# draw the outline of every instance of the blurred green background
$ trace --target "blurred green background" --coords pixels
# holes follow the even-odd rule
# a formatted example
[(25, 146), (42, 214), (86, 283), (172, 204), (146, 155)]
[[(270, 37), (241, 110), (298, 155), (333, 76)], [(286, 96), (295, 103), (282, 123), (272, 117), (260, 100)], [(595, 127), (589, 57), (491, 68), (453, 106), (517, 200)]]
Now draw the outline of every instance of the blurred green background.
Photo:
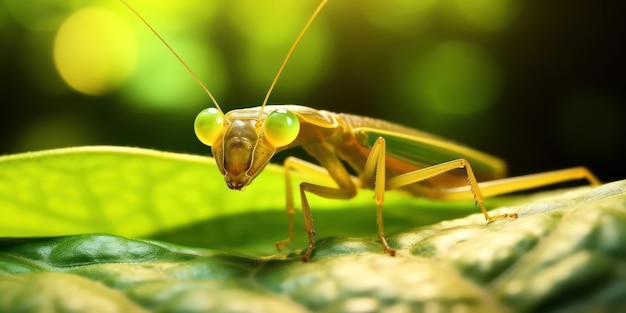
[[(320, 109), (364, 115), (401, 123), (463, 143), (508, 160), (512, 175), (585, 165), (606, 182), (626, 177), (623, 165), (625, 135), (624, 32), (617, 1), (599, 3), (591, 1), (455, 0), (330, 0), (296, 51), (270, 99), (270, 103), (297, 103)], [(82, 145), (124, 145), (208, 155), (209, 149), (195, 139), (192, 126), (196, 113), (211, 103), (206, 95), (174, 57), (120, 1), (0, 0), (0, 57), (2, 104), (0, 119), (0, 154)], [(131, 0), (131, 4), (161, 33), (212, 91), (224, 110), (259, 105), (289, 47), (319, 2), (298, 0), (159, 1)]]

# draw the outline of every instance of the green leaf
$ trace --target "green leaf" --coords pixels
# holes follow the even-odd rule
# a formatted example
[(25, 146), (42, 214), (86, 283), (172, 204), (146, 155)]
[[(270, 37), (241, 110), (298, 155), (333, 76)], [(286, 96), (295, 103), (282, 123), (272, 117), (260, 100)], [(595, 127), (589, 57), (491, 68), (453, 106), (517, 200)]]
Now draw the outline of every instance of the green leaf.
[[(283, 239), (287, 233), (284, 193), (284, 176), (282, 167), (271, 165), (243, 192), (229, 190), (212, 158), (126, 147), (80, 147), (14, 155), (0, 157), (0, 207), (2, 211), (0, 222), (0, 237), (54, 236), (97, 232), (136, 237), (150, 236), (178, 243), (216, 247), (230, 247), (246, 251), (254, 247), (258, 240), (250, 240), (260, 235), (273, 242)], [(330, 234), (357, 235), (374, 231), (374, 227), (366, 228), (362, 225), (375, 223), (373, 192), (364, 191), (348, 202), (312, 197), (311, 202), (316, 220), (353, 221), (347, 225), (343, 223), (343, 232)], [(429, 212), (412, 225), (425, 225), (445, 218), (458, 217), (475, 210), (468, 201), (456, 206), (448, 204), (432, 207), (431, 203), (397, 192), (386, 195), (386, 205), (390, 210), (389, 220), (404, 220), (422, 207)], [(303, 177), (297, 175), (294, 184), (303, 181)], [(406, 201), (414, 203), (411, 209), (406, 209)], [(324, 224), (320, 223), (319, 233), (325, 232)], [(250, 233), (250, 229), (258, 229), (257, 234)], [(343, 209), (337, 213), (327, 213), (338, 209)], [(298, 218), (298, 230), (303, 229)], [(270, 234), (269, 229), (280, 230)], [(264, 254), (273, 250), (262, 249)]]
[(85, 147), (54, 150), (3, 157), (0, 160), (0, 204), (4, 217), (0, 223), (0, 236), (44, 236), (96, 232), (105, 232), (133, 236), (140, 236), (152, 233), (157, 230), (169, 229), (195, 221), (251, 209), (264, 210), (273, 206), (262, 198), (255, 202), (254, 209), (249, 206), (250, 197), (242, 197), (242, 193), (229, 193), (219, 172), (215, 169), (214, 162), (209, 158), (132, 148), (112, 147)]
[[(311, 200), (319, 238), (310, 263), (301, 262), (301, 250), (273, 253), (273, 243), (286, 235), (281, 169), (272, 166), (265, 176), (272, 183), (259, 183), (242, 193), (222, 189), (223, 181), (209, 159), (137, 149), (101, 147), (60, 150), (0, 158), (0, 230), (5, 238), (0, 240), (0, 312), (105, 312), (197, 312), (216, 311), (239, 312), (362, 312), (385, 311), (538, 312), (575, 311), (614, 312), (626, 306), (626, 180), (595, 187), (586, 187), (531, 196), (493, 211), (518, 213), (520, 218), (501, 220), (488, 224), (472, 205), (448, 204), (392, 195), (385, 212), (389, 244), (398, 250), (398, 257), (386, 256), (376, 238), (375, 211), (369, 191), (354, 201)], [(161, 222), (144, 229), (135, 229), (142, 219)], [(296, 231), (297, 242), (291, 248), (304, 248), (303, 233)], [(216, 182), (207, 181), (213, 171)], [(42, 220), (37, 225), (28, 218)], [(452, 217), (475, 213), (461, 218)]]

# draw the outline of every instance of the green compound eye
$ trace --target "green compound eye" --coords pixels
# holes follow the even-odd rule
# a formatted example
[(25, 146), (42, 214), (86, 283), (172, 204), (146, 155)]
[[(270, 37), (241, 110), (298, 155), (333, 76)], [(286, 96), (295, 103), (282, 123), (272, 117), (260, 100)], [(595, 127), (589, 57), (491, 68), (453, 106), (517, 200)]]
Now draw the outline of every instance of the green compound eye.
[(268, 142), (276, 148), (286, 146), (295, 140), (299, 133), (300, 129), (300, 124), (296, 115), (288, 110), (283, 109), (279, 109), (270, 113), (265, 119), (263, 126), (264, 135)]
[(194, 130), (197, 137), (202, 143), (208, 146), (213, 146), (221, 133), (223, 125), (223, 115), (220, 111), (215, 108), (210, 108), (203, 110), (196, 116), (194, 124)]

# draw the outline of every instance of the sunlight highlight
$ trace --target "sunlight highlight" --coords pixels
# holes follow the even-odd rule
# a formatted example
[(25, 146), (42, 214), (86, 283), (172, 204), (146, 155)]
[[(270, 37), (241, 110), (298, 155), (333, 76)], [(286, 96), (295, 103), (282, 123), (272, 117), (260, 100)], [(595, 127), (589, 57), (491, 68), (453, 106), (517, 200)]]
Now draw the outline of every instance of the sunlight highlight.
[(54, 44), (54, 61), (57, 69), (62, 78), (70, 87), (79, 92), (90, 95), (98, 95), (103, 94), (118, 86), (133, 72), (136, 63), (137, 45), (133, 30), (124, 19), (109, 10), (94, 8), (87, 8), (79, 11), (68, 17), (58, 29)]
[(460, 116), (473, 114), (487, 110), (494, 104), (501, 91), (502, 82), (501, 71), (492, 56), (478, 46), (468, 42), (456, 41), (449, 41), (438, 44), (428, 53), (421, 58), (412, 66), (414, 87), (410, 88), (415, 102), (434, 111), (447, 114)]

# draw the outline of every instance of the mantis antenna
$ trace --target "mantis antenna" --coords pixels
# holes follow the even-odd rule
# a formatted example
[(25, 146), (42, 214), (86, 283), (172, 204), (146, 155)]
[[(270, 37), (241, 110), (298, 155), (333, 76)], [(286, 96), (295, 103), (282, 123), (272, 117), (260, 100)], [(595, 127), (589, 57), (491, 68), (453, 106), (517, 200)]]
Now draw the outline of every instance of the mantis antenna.
[(321, 10), (328, 1), (329, 0), (322, 0), (309, 19), (305, 25), (303, 29), (299, 34), (295, 41), (292, 45), (271, 84), (261, 105), (261, 109), (257, 118), (257, 127), (260, 127), (260, 123), (263, 112), (264, 107), (265, 107), (278, 79), (283, 71), (287, 63), (294, 51), (306, 32)]
[(160, 35), (137, 11), (124, 0), (119, 0), (124, 4), (153, 32), (157, 37), (174, 55), (182, 64), (193, 77), (196, 81), (208, 95), (216, 108), (218, 110), (223, 114), (221, 109), (216, 100), (212, 94), (195, 73), (178, 54)]

